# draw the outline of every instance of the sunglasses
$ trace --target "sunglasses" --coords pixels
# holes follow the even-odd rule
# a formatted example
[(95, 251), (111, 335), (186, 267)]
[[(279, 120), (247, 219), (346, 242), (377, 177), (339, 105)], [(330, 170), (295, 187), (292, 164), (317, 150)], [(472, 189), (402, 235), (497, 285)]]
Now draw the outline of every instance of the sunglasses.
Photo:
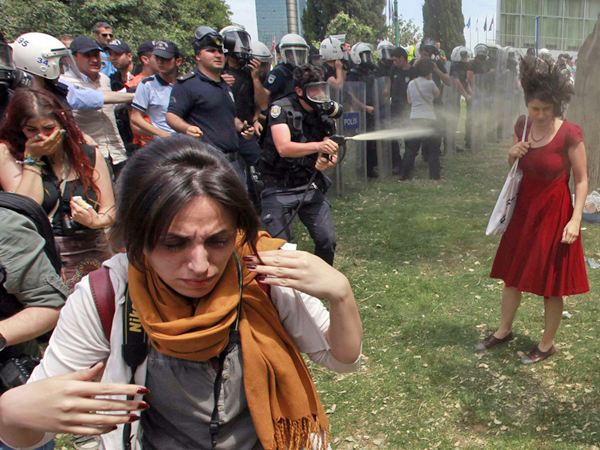
[(101, 37), (102, 36), (106, 38), (112, 38), (114, 35), (111, 33), (101, 33)]

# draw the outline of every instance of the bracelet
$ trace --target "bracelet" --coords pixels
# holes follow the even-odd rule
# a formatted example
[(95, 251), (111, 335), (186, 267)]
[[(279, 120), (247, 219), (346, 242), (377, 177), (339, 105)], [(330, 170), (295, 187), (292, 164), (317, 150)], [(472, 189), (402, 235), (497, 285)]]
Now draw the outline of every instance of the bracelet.
[(37, 166), (39, 167), (43, 166), (46, 164), (38, 159), (36, 159), (32, 158), (31, 155), (26, 155), (25, 159), (21, 160), (23, 161), (15, 160), (16, 164), (25, 165)]
[(42, 175), (41, 167), (39, 171), (34, 169), (31, 167), (24, 165), (23, 168), (24, 171), (29, 171), (35, 173), (41, 177)]

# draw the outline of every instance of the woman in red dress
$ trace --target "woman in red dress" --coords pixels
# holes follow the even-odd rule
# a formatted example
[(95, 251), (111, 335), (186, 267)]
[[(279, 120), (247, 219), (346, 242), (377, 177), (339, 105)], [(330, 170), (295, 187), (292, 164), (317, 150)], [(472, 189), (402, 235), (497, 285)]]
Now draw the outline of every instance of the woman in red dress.
[[(543, 297), (545, 305), (545, 327), (540, 343), (520, 361), (525, 364), (537, 363), (556, 353), (554, 339), (562, 317), (564, 295), (575, 295), (589, 291), (580, 234), (580, 224), (588, 186), (586, 154), (581, 127), (559, 118), (572, 93), (572, 87), (555, 66), (521, 60), (521, 80), (529, 115), (525, 131), (525, 115), (519, 118), (514, 129), (513, 145), (509, 152), (509, 166), (519, 159), (519, 168), (523, 173), (519, 195), (511, 221), (500, 243), (490, 277), (502, 279), (505, 283), (502, 294), (501, 315), (499, 329), (476, 346), (477, 350), (487, 350), (512, 339), (512, 324), (521, 300), (522, 292), (529, 292)], [(575, 206), (572, 205), (569, 184), (571, 170), (573, 170), (575, 190)], [(527, 136), (522, 143), (523, 132)]]

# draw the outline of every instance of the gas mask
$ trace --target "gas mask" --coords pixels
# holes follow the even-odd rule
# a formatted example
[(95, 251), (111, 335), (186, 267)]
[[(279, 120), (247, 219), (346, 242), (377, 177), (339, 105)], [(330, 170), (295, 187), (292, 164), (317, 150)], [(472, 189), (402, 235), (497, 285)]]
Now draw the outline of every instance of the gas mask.
[(7, 43), (0, 41), (0, 89), (5, 90), (10, 89), (14, 89), (20, 85), (23, 75), (21, 71), (17, 69), (14, 63), (12, 55), (12, 48)]
[(330, 96), (329, 83), (322, 81), (318, 82), (308, 83), (303, 89), (301, 98), (315, 111), (335, 119), (341, 117), (343, 110), (341, 105), (336, 102), (331, 100)]

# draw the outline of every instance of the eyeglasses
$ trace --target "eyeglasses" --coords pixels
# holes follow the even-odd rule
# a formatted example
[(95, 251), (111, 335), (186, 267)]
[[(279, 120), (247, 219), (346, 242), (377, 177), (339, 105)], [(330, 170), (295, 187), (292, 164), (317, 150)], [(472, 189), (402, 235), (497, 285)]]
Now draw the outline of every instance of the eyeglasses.
[(106, 38), (112, 38), (114, 35), (111, 33), (101, 33), (101, 37), (102, 36)]

